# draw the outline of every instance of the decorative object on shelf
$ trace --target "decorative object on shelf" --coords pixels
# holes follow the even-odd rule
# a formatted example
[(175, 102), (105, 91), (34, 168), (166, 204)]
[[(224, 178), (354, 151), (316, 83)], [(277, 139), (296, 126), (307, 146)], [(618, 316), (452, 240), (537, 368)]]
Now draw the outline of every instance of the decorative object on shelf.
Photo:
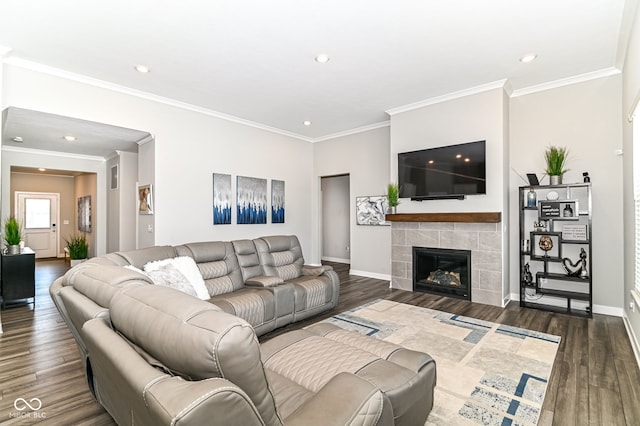
[(91, 195), (86, 195), (78, 198), (78, 231), (83, 232), (89, 233), (92, 231), (91, 210)]
[(549, 146), (545, 152), (546, 168), (546, 172), (550, 177), (550, 185), (558, 185), (562, 183), (562, 176), (569, 170), (565, 168), (565, 163), (568, 156), (568, 149), (565, 147), (561, 147)]
[(577, 225), (571, 225), (565, 224), (562, 228), (562, 237), (564, 240), (577, 241), (583, 241), (587, 242), (588, 237), (587, 236), (587, 226), (579, 224)]
[(68, 248), (71, 265), (72, 267), (79, 263), (87, 259), (88, 255), (88, 243), (85, 234), (81, 233), (77, 233), (72, 235), (69, 239), (65, 239), (67, 250)]
[(537, 196), (535, 191), (534, 188), (530, 188), (530, 190), (527, 195), (527, 207), (536, 207), (537, 203)]
[(271, 181), (271, 212), (272, 214), (271, 223), (285, 223), (285, 182), (282, 180), (275, 180), (275, 179)]
[(391, 223), (385, 221), (385, 214), (388, 208), (386, 196), (360, 196), (356, 198), (356, 219), (358, 225), (388, 225)]
[(527, 178), (530, 186), (537, 186), (540, 184), (536, 174), (534, 173), (527, 173)]
[(568, 276), (586, 278), (588, 278), (587, 265), (587, 254), (583, 247), (580, 251), (580, 259), (573, 263), (570, 258), (562, 258), (562, 265), (566, 272)]
[(584, 183), (588, 183), (590, 182), (590, 178), (588, 172), (584, 172), (582, 173), (583, 177), (583, 181)]
[(538, 221), (534, 222), (534, 227), (535, 231), (540, 232), (547, 231), (547, 222), (543, 220)]
[(547, 193), (546, 198), (547, 200), (554, 201), (559, 199), (559, 196), (558, 192), (552, 190)]
[(572, 209), (570, 204), (567, 203), (564, 208), (563, 213), (563, 217), (573, 217), (573, 209)]
[(399, 188), (398, 184), (389, 183), (387, 189), (388, 214), (395, 214), (399, 203)]
[(153, 193), (151, 184), (146, 184), (138, 187), (138, 199), (139, 203), (138, 210), (139, 214), (152, 215), (153, 213)]
[(528, 286), (531, 286), (533, 282), (533, 277), (531, 272), (530, 271), (530, 267), (529, 263), (525, 263), (524, 270), (522, 279), (524, 284)]
[(6, 245), (6, 254), (20, 254), (20, 244), (22, 240), (22, 228), (20, 222), (13, 216), (11, 216), (5, 220), (4, 235), (4, 241)]
[(231, 224), (232, 208), (232, 200), (231, 175), (227, 174), (213, 173), (213, 225), (226, 224)]
[(530, 248), (529, 241), (528, 239), (524, 239), (522, 243), (522, 249), (524, 253), (528, 253)]
[(547, 256), (548, 252), (553, 249), (553, 240), (548, 236), (544, 235), (540, 237), (538, 244), (541, 250), (545, 251), (545, 256)]

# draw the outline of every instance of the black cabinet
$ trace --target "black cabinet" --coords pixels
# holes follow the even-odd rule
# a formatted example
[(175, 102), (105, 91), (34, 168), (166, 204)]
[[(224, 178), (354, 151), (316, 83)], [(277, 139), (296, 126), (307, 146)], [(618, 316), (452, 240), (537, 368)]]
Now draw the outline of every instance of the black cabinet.
[(592, 199), (590, 182), (549, 186), (524, 186), (519, 188), (520, 232), (520, 306), (592, 317)]
[(31, 299), (35, 305), (35, 252), (26, 246), (22, 249), (20, 254), (0, 254), (0, 271), (1, 305), (4, 309), (8, 302)]

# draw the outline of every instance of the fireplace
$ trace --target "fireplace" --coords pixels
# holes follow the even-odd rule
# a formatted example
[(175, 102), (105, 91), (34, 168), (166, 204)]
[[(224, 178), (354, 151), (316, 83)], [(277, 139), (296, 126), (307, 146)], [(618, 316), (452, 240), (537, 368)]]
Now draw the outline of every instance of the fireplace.
[(418, 291), (432, 293), (471, 300), (471, 251), (439, 248), (414, 247), (412, 248), (413, 266), (413, 290)]

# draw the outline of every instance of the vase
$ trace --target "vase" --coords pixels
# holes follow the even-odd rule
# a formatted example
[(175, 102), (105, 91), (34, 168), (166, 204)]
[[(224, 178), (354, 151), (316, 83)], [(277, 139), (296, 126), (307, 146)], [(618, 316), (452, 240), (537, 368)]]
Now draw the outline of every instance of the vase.
[(86, 258), (84, 259), (70, 259), (70, 266), (73, 267), (81, 263), (82, 263), (87, 260)]
[(387, 214), (396, 214), (397, 206), (389, 206), (387, 212)]
[(562, 175), (550, 175), (550, 184), (553, 185), (558, 185), (562, 184)]
[(20, 254), (21, 252), (21, 250), (20, 245), (8, 245), (7, 248), (7, 254), (11, 255)]

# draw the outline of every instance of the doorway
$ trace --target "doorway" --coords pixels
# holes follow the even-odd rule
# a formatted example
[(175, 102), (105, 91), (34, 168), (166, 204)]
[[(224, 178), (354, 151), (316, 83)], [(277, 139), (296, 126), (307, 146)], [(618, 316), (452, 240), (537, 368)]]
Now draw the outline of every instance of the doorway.
[(58, 256), (59, 236), (57, 225), (60, 217), (59, 203), (60, 195), (57, 193), (29, 192), (16, 191), (15, 196), (16, 216), (22, 225), (24, 236), (24, 245), (34, 250), (36, 258), (49, 258)]
[(351, 247), (350, 240), (350, 177), (348, 174), (341, 175), (321, 177), (322, 209), (322, 245), (321, 260), (326, 261), (350, 264), (351, 260), (350, 251)]

